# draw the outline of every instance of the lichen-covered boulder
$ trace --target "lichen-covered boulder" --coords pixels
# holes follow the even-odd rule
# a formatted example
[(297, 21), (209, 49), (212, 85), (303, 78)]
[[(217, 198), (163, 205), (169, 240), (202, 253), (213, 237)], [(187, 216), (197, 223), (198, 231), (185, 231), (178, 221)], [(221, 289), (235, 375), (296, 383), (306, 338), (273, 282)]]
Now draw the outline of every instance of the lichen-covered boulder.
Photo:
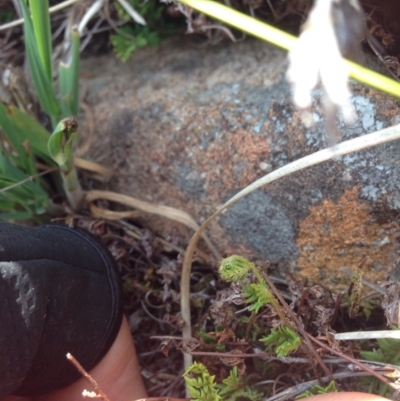
[[(200, 223), (227, 199), (259, 177), (294, 160), (326, 147), (320, 92), (315, 90), (315, 104), (312, 112), (313, 126), (306, 127), (291, 100), (290, 89), (285, 79), (287, 54), (263, 42), (249, 40), (234, 44), (224, 43), (214, 47), (201, 48), (181, 40), (164, 42), (159, 49), (145, 49), (138, 51), (129, 63), (123, 64), (111, 57), (89, 59), (84, 62), (83, 83), (88, 89), (88, 102), (94, 112), (96, 123), (96, 142), (89, 156), (115, 170), (113, 190), (152, 202), (171, 206), (187, 211)], [(369, 256), (364, 276), (372, 281), (382, 280), (397, 263), (400, 207), (400, 142), (394, 142), (339, 158), (292, 175), (253, 193), (230, 208), (217, 219), (207, 233), (223, 254), (238, 253), (271, 261), (278, 269), (340, 288), (349, 281), (344, 269), (357, 267), (365, 256)], [(343, 140), (355, 137), (398, 123), (399, 101), (354, 82), (352, 100), (357, 113), (357, 121), (349, 125), (339, 122)], [(192, 234), (175, 224), (157, 217), (149, 217), (146, 222), (171, 240)]]

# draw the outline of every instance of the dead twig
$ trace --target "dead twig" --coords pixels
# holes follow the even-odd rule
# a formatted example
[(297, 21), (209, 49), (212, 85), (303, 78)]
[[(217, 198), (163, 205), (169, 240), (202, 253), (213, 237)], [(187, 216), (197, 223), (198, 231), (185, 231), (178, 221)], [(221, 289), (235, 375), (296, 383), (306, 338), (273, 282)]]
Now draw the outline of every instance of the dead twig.
[[(312, 387), (318, 384), (318, 380), (314, 380), (303, 383), (298, 384), (268, 398), (261, 399), (264, 401), (284, 401), (290, 399), (294, 399), (297, 395), (306, 391)], [(369, 374), (365, 372), (354, 372), (344, 371), (346, 372), (341, 372), (333, 374), (334, 380), (346, 379), (350, 377), (358, 377), (369, 376)], [(332, 379), (329, 377), (324, 377), (320, 380), (325, 384), (327, 383)], [(262, 382), (258, 384), (263, 384)]]
[(396, 391), (399, 390), (398, 386), (391, 382), (382, 375), (355, 359), (339, 351), (337, 351), (328, 346), (307, 333), (309, 339), (321, 347), (334, 354), (356, 365), (385, 384)]
[(300, 333), (308, 349), (310, 358), (310, 362), (315, 372), (317, 377), (320, 379), (318, 372), (313, 363), (311, 355), (315, 357), (318, 363), (322, 368), (327, 376), (334, 380), (332, 374), (324, 362), (313, 346), (311, 342), (308, 337), (308, 334), (303, 327), (301, 323), (297, 318), (297, 317), (281, 295), (270, 278), (265, 274), (261, 272), (263, 277), (275, 295), (279, 300), (294, 323), (296, 325), (295, 330)]
[(92, 398), (101, 398), (105, 401), (110, 401), (110, 400), (107, 396), (102, 390), (94, 379), (70, 353), (69, 352), (66, 356), (67, 358), (82, 375), (92, 386), (95, 390), (95, 392), (89, 392), (86, 390), (83, 391), (82, 394), (85, 398), (85, 396)]

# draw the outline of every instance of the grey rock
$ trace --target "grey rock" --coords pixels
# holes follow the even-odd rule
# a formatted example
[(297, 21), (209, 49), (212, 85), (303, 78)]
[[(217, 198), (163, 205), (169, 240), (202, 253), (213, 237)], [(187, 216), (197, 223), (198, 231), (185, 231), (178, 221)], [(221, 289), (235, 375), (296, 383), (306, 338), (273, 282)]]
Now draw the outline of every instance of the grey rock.
[[(290, 89), (285, 79), (286, 53), (263, 42), (248, 40), (237, 44), (224, 43), (214, 47), (197, 48), (185, 40), (163, 42), (160, 49), (140, 49), (126, 65), (109, 56), (83, 61), (83, 83), (88, 89), (87, 101), (92, 108), (96, 118), (96, 141), (88, 156), (114, 170), (113, 190), (187, 211), (199, 222), (204, 221), (230, 196), (265, 174), (301, 157), (326, 147), (323, 110), (320, 101), (321, 91), (315, 90), (311, 126), (305, 126), (299, 113), (291, 102)], [(274, 183), (248, 196), (223, 214), (211, 227), (209, 236), (223, 254), (240, 253), (271, 261), (277, 269), (340, 288), (348, 284), (349, 278), (339, 269), (356, 267), (368, 255), (366, 278), (372, 281), (383, 279), (397, 264), (399, 246), (400, 186), (400, 141), (359, 152), (310, 168)], [(353, 101), (358, 119), (348, 126), (339, 118), (338, 123), (343, 141), (390, 126), (398, 121), (399, 101), (356, 83), (352, 83)], [(161, 234), (176, 241), (187, 242), (191, 233), (159, 218), (149, 217), (148, 224)]]

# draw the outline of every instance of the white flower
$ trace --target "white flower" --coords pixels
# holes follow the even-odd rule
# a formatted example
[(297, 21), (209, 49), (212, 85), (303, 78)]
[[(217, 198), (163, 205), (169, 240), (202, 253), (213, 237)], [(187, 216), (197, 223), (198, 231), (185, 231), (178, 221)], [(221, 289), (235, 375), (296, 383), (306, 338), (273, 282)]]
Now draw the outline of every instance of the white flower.
[(332, 13), (332, 0), (316, 0), (307, 20), (303, 26), (301, 34), (296, 44), (289, 54), (290, 65), (286, 75), (292, 86), (294, 103), (301, 108), (311, 107), (312, 101), (311, 93), (320, 80), (327, 97), (337, 108), (341, 109), (345, 117), (350, 117), (352, 113), (352, 108), (349, 109), (350, 92), (348, 86), (348, 68), (341, 55), (334, 29)]

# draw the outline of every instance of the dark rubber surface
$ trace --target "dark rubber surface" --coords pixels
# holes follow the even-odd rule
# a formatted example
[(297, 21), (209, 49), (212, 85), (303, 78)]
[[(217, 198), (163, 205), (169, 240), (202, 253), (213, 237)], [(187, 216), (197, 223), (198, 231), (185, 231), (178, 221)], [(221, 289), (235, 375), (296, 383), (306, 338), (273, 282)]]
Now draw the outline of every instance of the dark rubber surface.
[(67, 352), (73, 354), (86, 370), (90, 370), (101, 360), (113, 343), (121, 325), (122, 313), (122, 296), (120, 281), (116, 263), (109, 252), (90, 234), (84, 231), (57, 225), (47, 225), (31, 228), (0, 222), (0, 397), (9, 394), (32, 396), (44, 394), (72, 383), (80, 376), (65, 358)]

